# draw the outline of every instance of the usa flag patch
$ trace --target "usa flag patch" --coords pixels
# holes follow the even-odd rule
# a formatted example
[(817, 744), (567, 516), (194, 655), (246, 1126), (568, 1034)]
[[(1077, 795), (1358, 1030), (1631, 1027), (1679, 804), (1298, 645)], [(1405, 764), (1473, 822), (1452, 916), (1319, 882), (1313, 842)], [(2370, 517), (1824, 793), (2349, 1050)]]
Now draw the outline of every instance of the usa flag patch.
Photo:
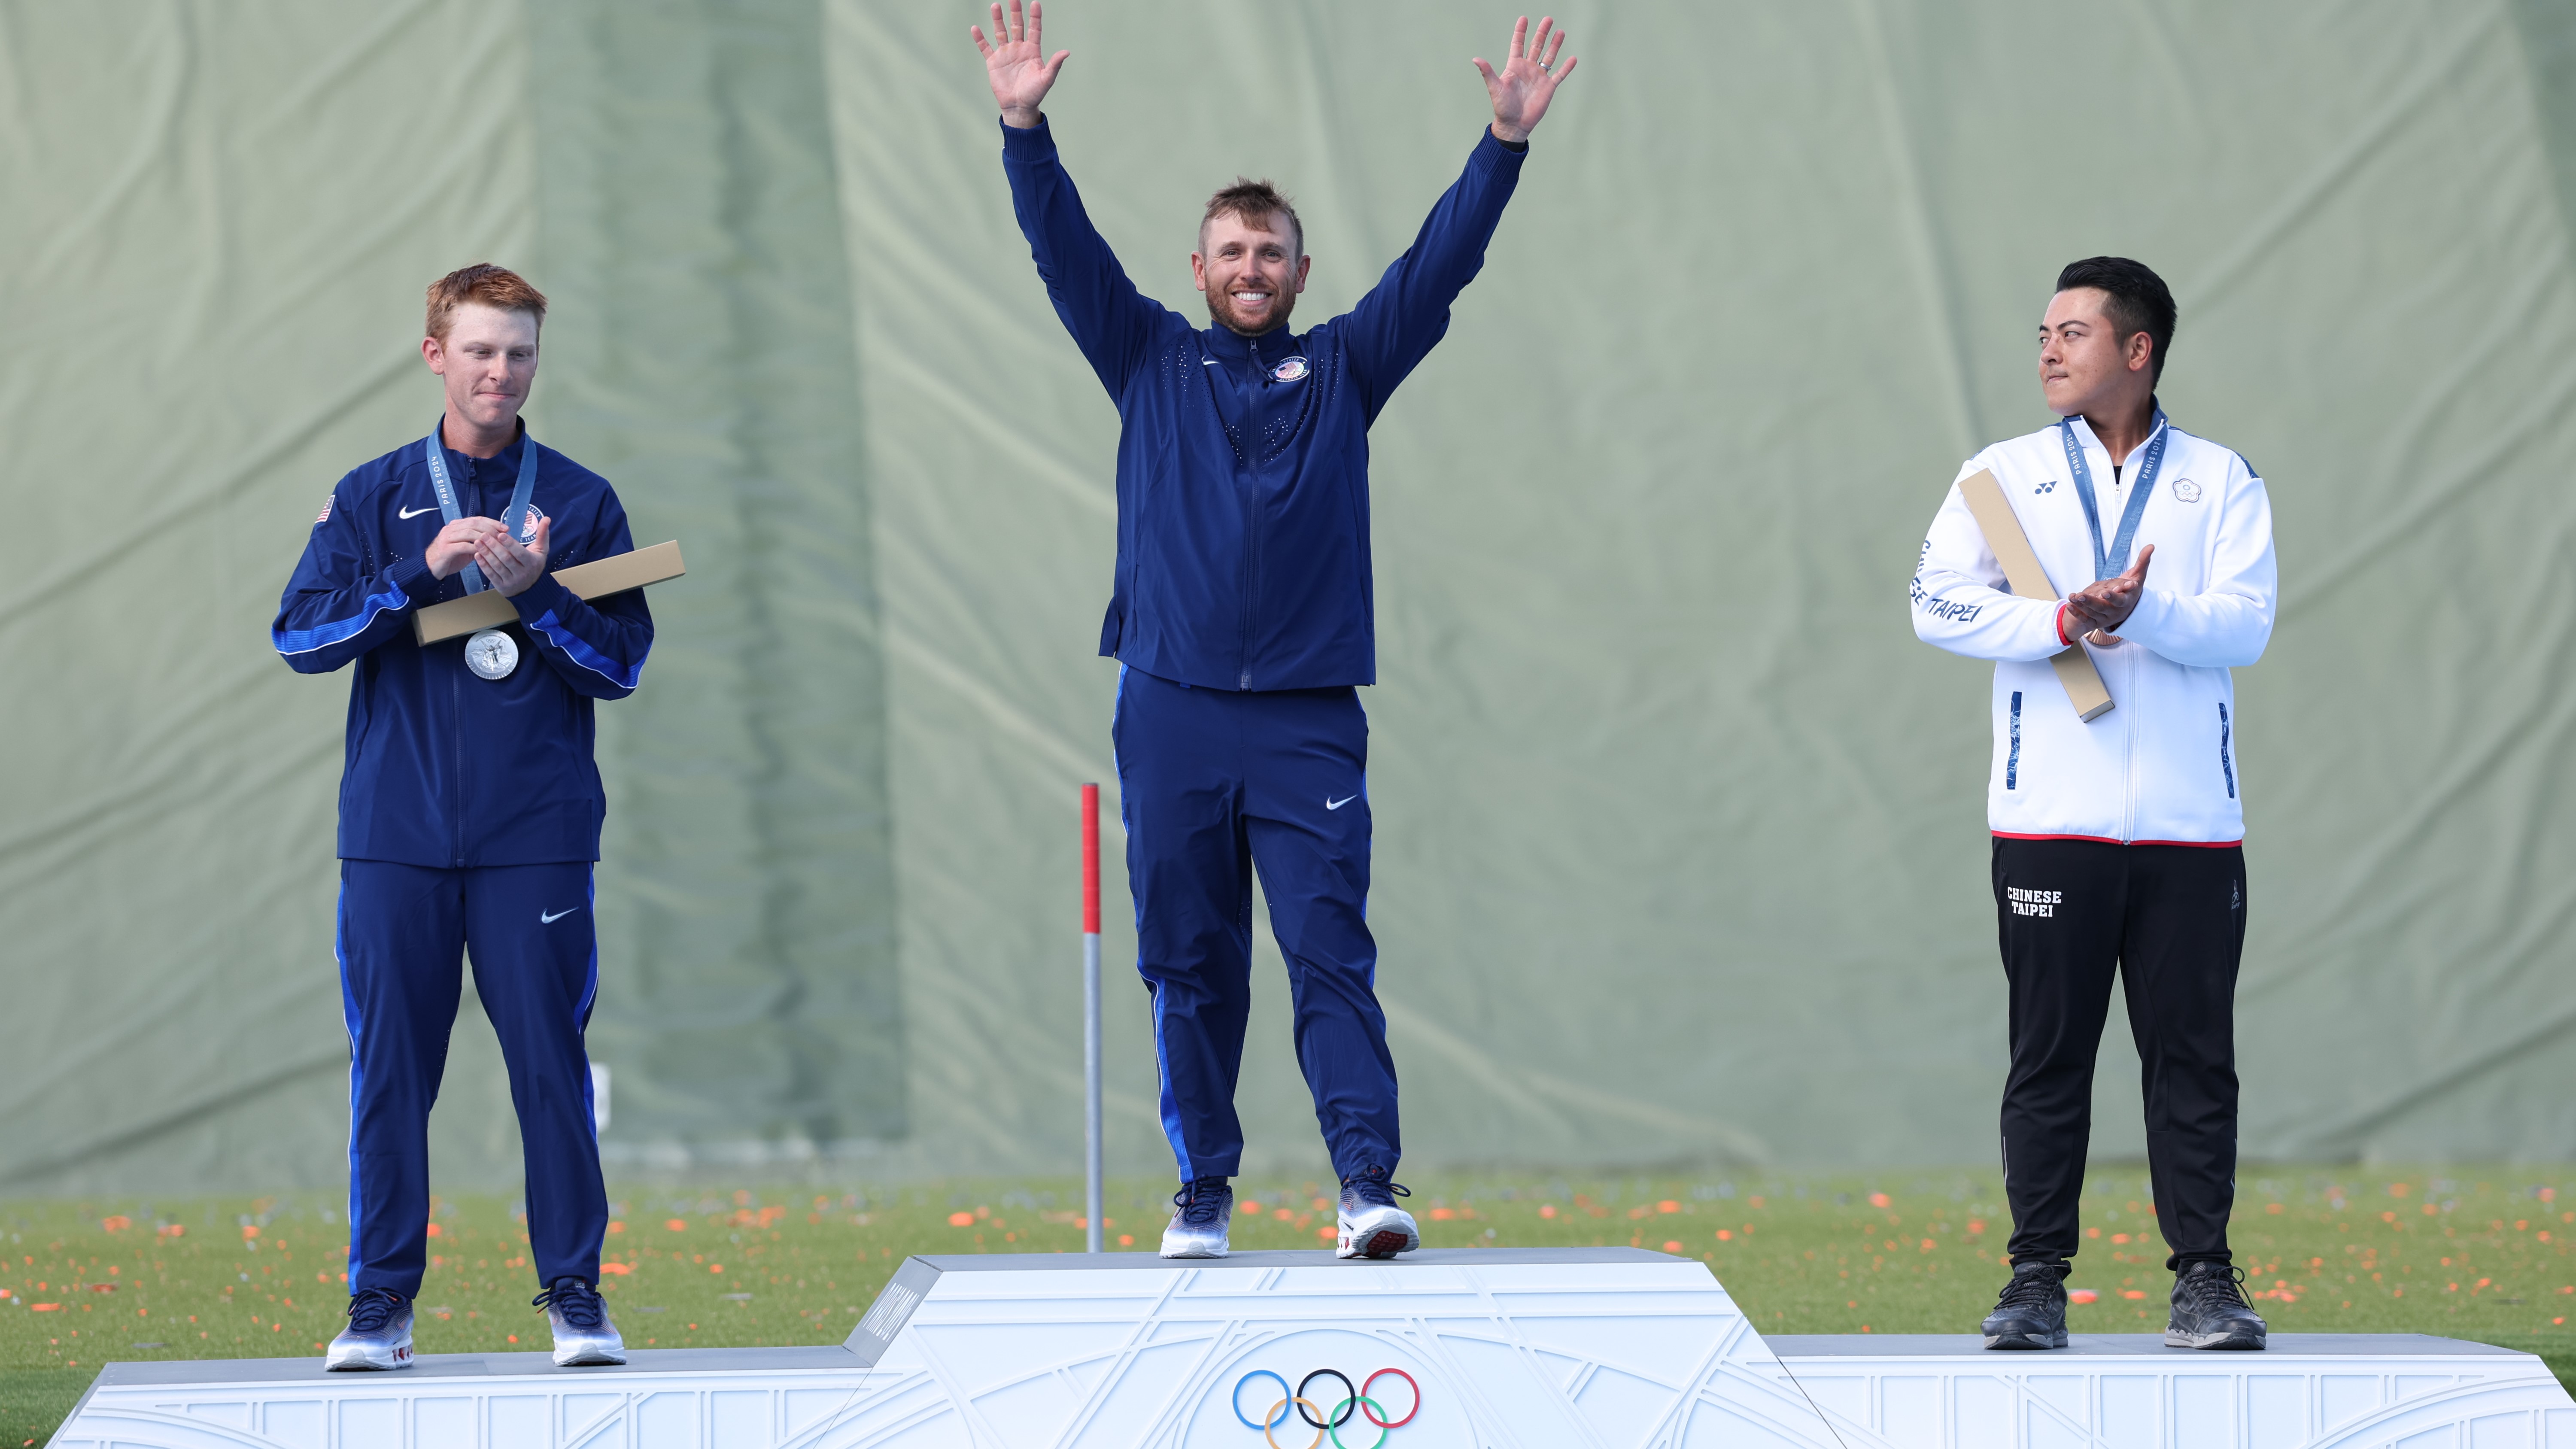
[(316, 525), (326, 522), (331, 515), (335, 495), (326, 495), (326, 500), (315, 521)]

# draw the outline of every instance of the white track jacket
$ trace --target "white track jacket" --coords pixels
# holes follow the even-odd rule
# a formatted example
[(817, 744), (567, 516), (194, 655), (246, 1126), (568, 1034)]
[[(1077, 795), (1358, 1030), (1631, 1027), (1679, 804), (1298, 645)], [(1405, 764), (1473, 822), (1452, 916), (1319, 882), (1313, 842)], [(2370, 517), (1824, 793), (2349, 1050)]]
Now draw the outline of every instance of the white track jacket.
[[(1932, 523), (1911, 588), (1914, 627), (1921, 640), (1962, 656), (1995, 660), (1989, 824), (1996, 836), (2201, 845), (2235, 844), (2244, 835), (2231, 667), (2254, 664), (2269, 641), (2278, 585), (2265, 484), (2238, 453), (2172, 427), (2159, 409), (2155, 424), (2171, 433), (2129, 556), (2155, 545), (2140, 602), (2112, 647), (2087, 646), (2116, 707), (2087, 724), (2081, 721), (2047, 660), (2064, 648), (2056, 631), (2057, 603), (2015, 598), (1955, 482)], [(2057, 425), (1986, 448), (1961, 467), (1958, 480), (1993, 471), (2055, 588), (2063, 595), (2094, 581), (2094, 544)], [(2128, 494), (2115, 488), (2110, 458), (2081, 417), (2071, 420), (2094, 482), (2104, 545), (2113, 544)], [(2149, 452), (2144, 444), (2125, 461), (2132, 480)]]

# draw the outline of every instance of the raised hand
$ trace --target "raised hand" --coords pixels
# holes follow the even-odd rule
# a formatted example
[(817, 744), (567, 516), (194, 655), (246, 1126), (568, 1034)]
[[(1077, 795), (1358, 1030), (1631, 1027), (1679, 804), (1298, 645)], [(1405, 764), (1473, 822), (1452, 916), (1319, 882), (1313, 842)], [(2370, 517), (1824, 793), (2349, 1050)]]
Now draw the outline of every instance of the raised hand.
[(1515, 26), (1509, 58), (1499, 75), (1482, 57), (1472, 60), (1482, 76), (1494, 106), (1493, 132), (1498, 139), (1515, 144), (1525, 142), (1545, 113), (1559, 84), (1574, 71), (1578, 59), (1568, 56), (1559, 67), (1555, 62), (1566, 37), (1562, 31), (1553, 32), (1553, 17), (1543, 17), (1535, 37), (1530, 36), (1527, 16), (1522, 16)]
[(1054, 83), (1070, 51), (1061, 51), (1046, 57), (1042, 44), (1042, 6), (1038, 0), (1029, 0), (1023, 22), (1021, 0), (1010, 0), (1007, 24), (1002, 3), (990, 5), (994, 35), (989, 40), (981, 26), (970, 26), (970, 33), (985, 58), (989, 83), (1007, 125), (1028, 130), (1039, 125), (1041, 104)]
[(2154, 548), (2153, 544), (2144, 546), (2134, 564), (2121, 575), (2092, 584), (2067, 597), (2068, 612), (2091, 632), (2087, 635), (2096, 643), (2107, 645), (2122, 642), (2112, 631), (2124, 624), (2138, 604)]

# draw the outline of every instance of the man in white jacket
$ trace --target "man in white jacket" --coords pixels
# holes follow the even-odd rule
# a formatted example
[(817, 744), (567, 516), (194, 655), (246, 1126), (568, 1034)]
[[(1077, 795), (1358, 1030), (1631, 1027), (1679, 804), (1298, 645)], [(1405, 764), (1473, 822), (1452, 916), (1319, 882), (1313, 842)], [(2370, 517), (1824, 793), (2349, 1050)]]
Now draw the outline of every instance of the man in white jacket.
[[(2039, 380), (2056, 425), (1988, 447), (1961, 467), (1960, 480), (1991, 470), (2063, 601), (2016, 598), (1956, 484), (1933, 521), (1910, 592), (1917, 636), (1952, 653), (1995, 661), (1989, 812), (2001, 950), (2009, 984), (2011, 1063), (2000, 1118), (2014, 1272), (1983, 1332), (1991, 1349), (2065, 1346), (2065, 1278), (2078, 1247), (2093, 1071), (2116, 971), (2140, 1055), (2154, 1208), (2177, 1275), (2166, 1342), (2177, 1347), (2261, 1349), (2267, 1328), (2244, 1300), (2228, 1246), (2239, 1110), (2231, 1015), (2247, 909), (2232, 667), (2254, 664), (2266, 646), (2276, 609), (2276, 573), (2265, 484), (2241, 455), (2172, 426), (2154, 398), (2177, 316), (2166, 284), (2137, 261), (2097, 256), (2064, 269), (2040, 329)], [(2086, 724), (2047, 661), (2071, 646), (2088, 649), (2116, 706)]]

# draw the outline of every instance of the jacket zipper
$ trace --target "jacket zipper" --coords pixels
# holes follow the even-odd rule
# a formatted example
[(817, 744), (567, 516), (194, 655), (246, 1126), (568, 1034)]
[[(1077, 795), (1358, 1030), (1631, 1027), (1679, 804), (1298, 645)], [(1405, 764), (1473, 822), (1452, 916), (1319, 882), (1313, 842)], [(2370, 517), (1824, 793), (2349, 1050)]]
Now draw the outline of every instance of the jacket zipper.
[[(2136, 738), (2136, 709), (2121, 711), (2130, 721), (2123, 731), (2123, 769), (2122, 790), (2123, 812), (2120, 837), (2123, 844), (2134, 843), (2135, 834), (2134, 758)], [(2123, 650), (2120, 674), (2123, 698), (2134, 699), (2135, 660), (2130, 651)]]
[[(1255, 601), (1258, 583), (1258, 521), (1259, 517), (1258, 444), (1258, 398), (1247, 381), (1247, 404), (1240, 458), (1244, 479), (1240, 494), (1244, 511), (1244, 555), (1238, 690), (1249, 691), (1253, 679), (1250, 666), (1255, 635)], [(1256, 339), (1246, 339), (1247, 353), (1255, 376), (1261, 372), (1261, 358)]]
[[(450, 807), (452, 857), (453, 867), (462, 869), (465, 865), (463, 848), (464, 840), (462, 796), (462, 773), (464, 766), (464, 752), (462, 748), (462, 684), (455, 671), (450, 671), (450, 726), (447, 733), (451, 744)], [(476, 502), (482, 502), (478, 485)]]

